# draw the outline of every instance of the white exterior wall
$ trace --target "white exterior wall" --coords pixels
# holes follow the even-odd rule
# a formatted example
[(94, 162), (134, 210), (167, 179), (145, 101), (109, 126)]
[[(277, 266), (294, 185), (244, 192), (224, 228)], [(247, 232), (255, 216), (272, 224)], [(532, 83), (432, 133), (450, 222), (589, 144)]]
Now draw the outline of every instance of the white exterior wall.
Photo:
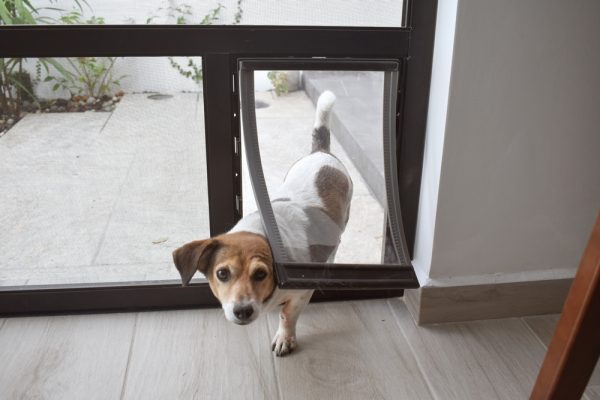
[[(243, 0), (241, 4), (243, 12), (242, 25), (279, 25), (346, 26), (400, 27), (402, 17), (402, 0), (305, 0), (301, 1), (289, 0)], [(83, 5), (86, 14), (105, 18), (107, 24), (128, 24), (133, 23), (144, 24), (149, 16), (156, 16), (152, 23), (163, 24), (174, 24), (174, 18), (168, 15), (167, 9), (186, 4), (192, 7), (196, 19), (189, 19), (198, 22), (205, 15), (219, 4), (223, 5), (221, 24), (229, 24), (233, 21), (237, 6), (237, 0), (180, 0), (86, 0), (92, 10)], [(49, 3), (49, 0), (33, 0), (33, 4), (42, 7), (49, 4), (53, 7), (64, 9), (73, 9), (74, 0), (57, 0)]]
[[(320, 0), (291, 1), (259, 0), (244, 0), (242, 3), (243, 15), (241, 23), (249, 25), (304, 25), (365, 26), (399, 26), (402, 19), (402, 0), (369, 1), (359, 0), (336, 0), (324, 2)], [(152, 24), (175, 24), (176, 18), (167, 10), (184, 4), (191, 5), (194, 15), (186, 18), (191, 22), (198, 23), (206, 14), (220, 3), (224, 6), (215, 24), (232, 24), (237, 7), (237, 0), (180, 1), (168, 0), (86, 0), (91, 9), (82, 2), (85, 17), (104, 17), (106, 24), (145, 24), (149, 17), (153, 17)], [(162, 58), (120, 58), (115, 67), (115, 76), (127, 75), (122, 81), (121, 88), (127, 92), (140, 92), (149, 91), (165, 93), (202, 90), (193, 81), (182, 76), (170, 66), (167, 57)], [(32, 3), (37, 7), (53, 7), (71, 11), (75, 5), (74, 0), (37, 0)], [(266, 72), (259, 72), (256, 76), (255, 86), (258, 91), (270, 90), (272, 86), (266, 76)], [(37, 95), (43, 98), (56, 97), (56, 93), (52, 92), (51, 85), (41, 83), (37, 89)], [(54, 17), (58, 15), (54, 10), (42, 10), (43, 14)]]

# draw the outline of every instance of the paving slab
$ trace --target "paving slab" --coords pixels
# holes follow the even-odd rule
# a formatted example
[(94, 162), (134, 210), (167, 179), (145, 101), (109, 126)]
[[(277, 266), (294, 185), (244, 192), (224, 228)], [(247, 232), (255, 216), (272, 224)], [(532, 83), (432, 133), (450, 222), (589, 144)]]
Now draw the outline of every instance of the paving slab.
[[(126, 95), (104, 128), (107, 137), (114, 138), (113, 142), (134, 149), (134, 157), (125, 177), (121, 193), (115, 202), (112, 215), (106, 228), (105, 237), (94, 262), (101, 264), (145, 263), (171, 262), (173, 250), (186, 242), (209, 235), (206, 159), (204, 139), (203, 99), (194, 93), (176, 95), (172, 98), (161, 100), (150, 100), (144, 95)], [(178, 278), (177, 271), (173, 268), (173, 278)]]
[(0, 264), (3, 268), (33, 269), (38, 271), (59, 266), (77, 265), (90, 263), (104, 229), (105, 222), (110, 214), (111, 201), (117, 193), (119, 183), (114, 181), (121, 173), (127, 161), (119, 156), (110, 161), (95, 153), (93, 143), (107, 119), (109, 114), (97, 113), (68, 115), (62, 114), (38, 115), (28, 115), (0, 139), (0, 190), (3, 194), (3, 200), (0, 204)]
[[(0, 281), (28, 284), (94, 282), (154, 279), (150, 266), (157, 263), (172, 264), (171, 251), (180, 244), (209, 232), (202, 101), (197, 94), (181, 94), (164, 101), (149, 100), (145, 94), (125, 96), (113, 113), (75, 113), (28, 115), (0, 139), (1, 170), (0, 187), (4, 200), (0, 206), (0, 223), (5, 228), (0, 231)], [(174, 279), (179, 277), (171, 264), (172, 274), (166, 275), (163, 267), (158, 277)]]

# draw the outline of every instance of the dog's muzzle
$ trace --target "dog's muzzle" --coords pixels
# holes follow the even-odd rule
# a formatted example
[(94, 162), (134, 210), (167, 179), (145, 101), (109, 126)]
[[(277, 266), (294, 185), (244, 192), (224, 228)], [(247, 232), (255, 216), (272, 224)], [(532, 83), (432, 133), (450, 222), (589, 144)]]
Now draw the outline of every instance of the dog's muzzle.
[(239, 325), (244, 325), (248, 324), (252, 322), (258, 317), (259, 311), (259, 307), (253, 302), (244, 301), (240, 303), (235, 303), (231, 302), (223, 304), (223, 309), (225, 313), (226, 318), (230, 321), (235, 323)]
[(238, 323), (245, 324), (250, 322), (253, 320), (252, 317), (254, 313), (254, 309), (252, 305), (235, 305), (233, 309), (233, 313), (236, 318), (241, 322)]

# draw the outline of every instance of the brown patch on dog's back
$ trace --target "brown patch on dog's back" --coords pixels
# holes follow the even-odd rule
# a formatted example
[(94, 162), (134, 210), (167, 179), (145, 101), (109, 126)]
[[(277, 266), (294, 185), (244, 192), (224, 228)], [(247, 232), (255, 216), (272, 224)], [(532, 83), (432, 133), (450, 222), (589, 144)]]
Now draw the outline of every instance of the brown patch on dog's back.
[(315, 183), (317, 188), (318, 193), (325, 207), (325, 211), (338, 225), (343, 227), (347, 218), (346, 200), (350, 189), (350, 184), (347, 176), (341, 171), (331, 166), (325, 165), (318, 172)]

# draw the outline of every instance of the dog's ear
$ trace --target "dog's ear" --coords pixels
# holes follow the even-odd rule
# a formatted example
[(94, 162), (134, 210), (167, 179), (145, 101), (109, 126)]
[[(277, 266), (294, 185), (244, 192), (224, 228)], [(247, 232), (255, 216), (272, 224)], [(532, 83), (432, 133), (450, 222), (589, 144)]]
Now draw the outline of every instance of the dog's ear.
[(218, 241), (214, 239), (205, 239), (207, 240), (192, 241), (177, 249), (173, 253), (173, 257), (174, 263), (181, 277), (183, 286), (187, 286), (190, 281), (197, 270), (203, 273), (206, 273), (212, 256), (218, 245)]

